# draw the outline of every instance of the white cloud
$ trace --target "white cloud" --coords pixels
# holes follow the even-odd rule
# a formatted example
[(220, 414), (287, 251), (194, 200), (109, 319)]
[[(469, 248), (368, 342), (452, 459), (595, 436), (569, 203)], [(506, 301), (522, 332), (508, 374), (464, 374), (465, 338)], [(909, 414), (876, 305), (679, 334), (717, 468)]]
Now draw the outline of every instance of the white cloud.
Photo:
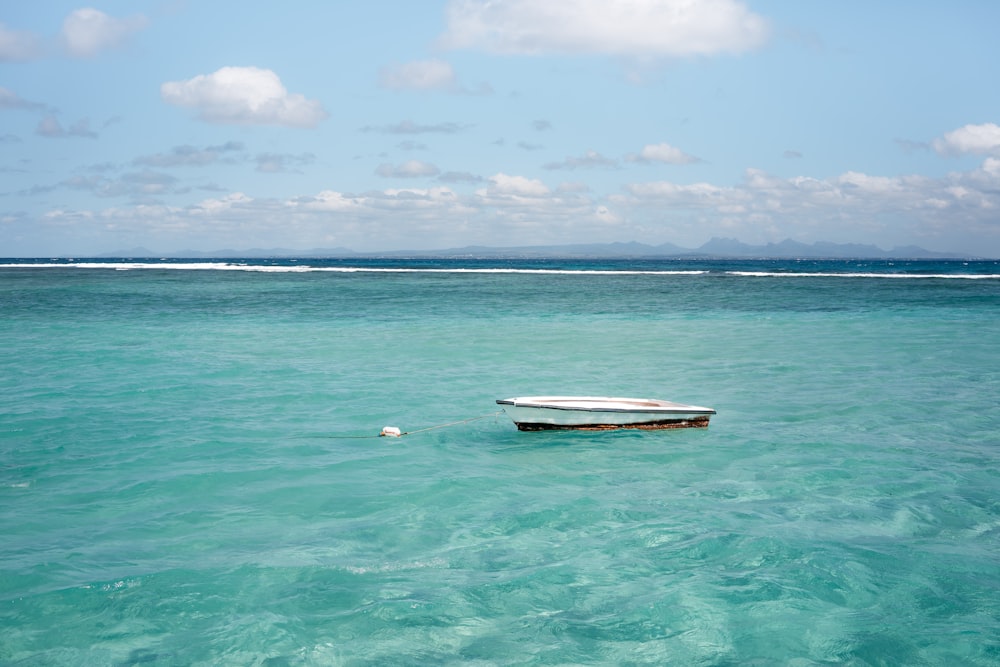
[(325, 190), (312, 197), (306, 197), (288, 201), (284, 204), (290, 208), (300, 208), (307, 211), (330, 212), (339, 212), (356, 210), (362, 206), (357, 198), (349, 197), (339, 192), (329, 190)]
[(386, 88), (394, 90), (456, 90), (456, 79), (454, 71), (451, 65), (443, 60), (432, 60), (418, 61), (388, 67), (381, 69), (379, 77), (380, 85)]
[[(473, 244), (505, 246), (632, 240), (695, 247), (713, 236), (735, 236), (750, 244), (784, 240), (854, 242), (861, 238), (886, 248), (910, 243), (930, 248), (987, 254), (1000, 252), (1000, 159), (989, 157), (977, 169), (936, 178), (909, 175), (889, 177), (852, 171), (824, 179), (802, 176), (787, 178), (748, 168), (742, 182), (732, 185), (659, 181), (629, 184), (620, 195), (604, 196), (572, 184), (553, 185), (522, 175), (497, 173), (476, 191), (464, 194), (445, 187), (388, 189), (355, 195), (329, 190), (284, 200), (261, 198), (235, 193), (180, 207), (160, 204), (153, 197), (181, 193), (180, 183), (166, 175), (149, 172), (131, 173), (114, 182), (84, 180), (63, 186), (96, 190), (100, 196), (130, 196), (134, 204), (94, 211), (54, 210), (35, 219), (37, 227), (63, 239), (55, 232), (89, 220), (134, 236), (136, 244), (171, 250), (170, 243), (209, 250), (232, 246), (313, 248), (331, 244), (367, 251), (439, 248)], [(106, 238), (105, 246), (122, 245)]]
[(643, 163), (656, 162), (679, 165), (700, 162), (700, 158), (690, 155), (667, 143), (661, 143), (646, 145), (638, 155), (633, 154), (626, 156), (626, 160), (633, 162), (639, 162)]
[(376, 209), (390, 209), (396, 211), (421, 212), (429, 210), (448, 210), (459, 201), (453, 191), (446, 187), (435, 187), (427, 189), (408, 188), (404, 189), (388, 189), (380, 193), (374, 193), (365, 198), (366, 205)]
[(218, 215), (236, 208), (244, 207), (253, 203), (253, 199), (241, 192), (235, 192), (219, 198), (203, 200), (189, 209), (194, 215)]
[(490, 184), (486, 191), (491, 195), (522, 197), (530, 197), (534, 198), (547, 196), (551, 191), (539, 180), (513, 175), (499, 173), (488, 179)]
[(814, 240), (849, 242), (861, 237), (885, 240), (887, 245), (926, 242), (943, 249), (960, 249), (953, 237), (958, 226), (992, 239), (995, 247), (1000, 241), (1000, 227), (995, 220), (995, 212), (1000, 206), (1000, 161), (989, 157), (980, 169), (936, 179), (919, 176), (888, 177), (849, 172), (827, 179), (803, 177), (780, 178), (755, 169), (747, 169), (743, 183), (733, 186), (720, 186), (707, 183), (681, 184), (665, 181), (630, 184), (626, 188), (628, 196), (610, 198), (634, 220), (641, 219), (643, 209), (656, 218), (668, 210), (673, 218), (692, 220), (718, 234), (725, 227), (749, 242), (765, 242), (806, 236)]
[(142, 15), (122, 19), (114, 18), (94, 8), (83, 8), (71, 12), (64, 20), (60, 37), (63, 45), (69, 55), (76, 57), (92, 57), (105, 50), (123, 45), (132, 34), (148, 26), (148, 20)]
[(955, 155), (972, 154), (1000, 156), (1000, 127), (992, 122), (978, 125), (969, 124), (945, 134), (932, 142), (932, 148), (941, 155)]
[(184, 207), (152, 202), (87, 211), (52, 209), (35, 223), (34, 229), (60, 230), (59, 240), (87, 235), (87, 244), (94, 244), (90, 229), (102, 235), (99, 244), (108, 246), (143, 245), (167, 252), (172, 250), (266, 247), (310, 248), (344, 246), (359, 250), (420, 249), (448, 247), (469, 242), (500, 246), (518, 243), (556, 243), (597, 234), (610, 242), (620, 230), (615, 213), (586, 197), (565, 193), (554, 195), (544, 184), (523, 177), (498, 175), (489, 188), (465, 197), (446, 187), (392, 189), (355, 195), (330, 190), (285, 200), (256, 198), (240, 193), (209, 199)]
[(37, 36), (28, 32), (11, 30), (4, 24), (0, 22), (0, 63), (7, 62), (22, 62), (31, 60), (41, 55), (41, 42)]
[(200, 75), (188, 80), (163, 83), (161, 87), (161, 98), (170, 105), (197, 109), (199, 117), (208, 122), (224, 124), (245, 124), (278, 125), (291, 127), (312, 128), (329, 116), (318, 101), (306, 99), (302, 94), (289, 94), (274, 71), (252, 67), (224, 67), (211, 74)]
[(376, 174), (383, 177), (398, 178), (411, 178), (437, 176), (441, 171), (435, 165), (417, 160), (410, 160), (399, 165), (383, 164), (376, 169)]
[(761, 46), (768, 38), (767, 20), (749, 11), (740, 0), (563, 0), (557, 2), (540, 2), (536, 0), (451, 0), (447, 10), (448, 27), (440, 42), (447, 48), (473, 48), (503, 54), (582, 53), (598, 53), (632, 56), (686, 56), (745, 51)]

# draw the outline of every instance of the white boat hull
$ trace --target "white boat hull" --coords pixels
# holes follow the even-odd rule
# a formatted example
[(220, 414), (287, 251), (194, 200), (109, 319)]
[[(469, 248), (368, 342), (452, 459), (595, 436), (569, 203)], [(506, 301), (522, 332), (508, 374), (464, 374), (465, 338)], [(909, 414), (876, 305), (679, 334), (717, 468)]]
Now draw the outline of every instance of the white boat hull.
[(522, 397), (496, 400), (519, 428), (526, 431), (556, 429), (604, 430), (625, 428), (640, 429), (664, 429), (708, 426), (710, 416), (716, 413), (715, 409), (654, 399), (595, 397), (546, 396), (542, 397)]

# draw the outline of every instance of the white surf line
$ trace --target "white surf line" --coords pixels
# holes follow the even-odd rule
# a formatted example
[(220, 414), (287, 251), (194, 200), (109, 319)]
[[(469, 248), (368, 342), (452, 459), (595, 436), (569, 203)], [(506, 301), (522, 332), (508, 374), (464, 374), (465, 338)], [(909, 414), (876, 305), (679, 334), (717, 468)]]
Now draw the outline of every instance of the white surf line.
[[(283, 265), (271, 265), (221, 262), (171, 263), (74, 262), (70, 263), (22, 263), (0, 264), (0, 268), (70, 268), (115, 270), (119, 271), (136, 270), (207, 270), (282, 273), (303, 273), (316, 272), (339, 273), (417, 273), (440, 274), (514, 274), (537, 275), (616, 275), (687, 276), (708, 275), (714, 272), (708, 269), (677, 270), (601, 269), (537, 269), (496, 267), (484, 268), (455, 267), (447, 268), (390, 267)], [(724, 275), (739, 277), (810, 278), (872, 278), (895, 279), (954, 279), (981, 280), (1000, 279), (1000, 274), (937, 274), (858, 272), (790, 272), (730, 270), (719, 272)]]
[(354, 266), (338, 267), (298, 265), (294, 266), (227, 263), (101, 263), (77, 262), (69, 263), (0, 264), (0, 268), (70, 268), (124, 270), (148, 270), (157, 269), (180, 270), (214, 270), (283, 273), (329, 272), (334, 273), (429, 273), (452, 274), (458, 273), (483, 274), (543, 274), (576, 275), (705, 275), (709, 270), (639, 270), (531, 269), (501, 268), (470, 268), (464, 267), (444, 268), (388, 267), (360, 267)]
[(907, 274), (901, 273), (844, 273), (822, 272), (765, 272), (743, 271), (725, 271), (726, 275), (742, 277), (771, 277), (808, 278), (812, 277), (835, 278), (876, 278), (899, 279), (969, 279), (973, 280), (988, 279), (1000, 279), (1000, 274), (921, 274), (911, 273)]

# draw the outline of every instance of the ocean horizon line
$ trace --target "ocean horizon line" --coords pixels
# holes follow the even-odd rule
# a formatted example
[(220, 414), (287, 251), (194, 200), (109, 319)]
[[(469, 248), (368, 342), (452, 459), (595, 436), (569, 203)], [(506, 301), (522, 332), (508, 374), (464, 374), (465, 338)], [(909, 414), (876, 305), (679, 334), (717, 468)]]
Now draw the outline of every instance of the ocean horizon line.
[(279, 247), (266, 248), (254, 247), (241, 249), (223, 248), (205, 251), (188, 248), (174, 251), (159, 251), (140, 246), (95, 253), (73, 253), (67, 252), (24, 254), (15, 257), (26, 259), (58, 258), (103, 259), (241, 259), (264, 258), (353, 259), (580, 259), (881, 259), (979, 260), (998, 259), (955, 250), (937, 251), (913, 245), (897, 246), (888, 250), (872, 244), (817, 242), (805, 243), (789, 239), (763, 244), (750, 244), (728, 238), (714, 238), (696, 248), (686, 248), (671, 243), (651, 244), (633, 241), (627, 242), (549, 244), (522, 246), (499, 246), (477, 245), (430, 249), (370, 250), (359, 251), (345, 247), (296, 249)]

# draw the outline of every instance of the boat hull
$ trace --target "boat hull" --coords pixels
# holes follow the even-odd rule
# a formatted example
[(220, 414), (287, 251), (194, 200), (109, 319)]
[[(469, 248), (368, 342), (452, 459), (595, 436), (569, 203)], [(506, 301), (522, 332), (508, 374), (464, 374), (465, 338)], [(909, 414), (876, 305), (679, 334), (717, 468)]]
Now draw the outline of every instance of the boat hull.
[(528, 431), (563, 429), (586, 430), (637, 429), (651, 430), (707, 427), (714, 409), (659, 400), (603, 397), (521, 397), (496, 401), (512, 419), (519, 430)]

